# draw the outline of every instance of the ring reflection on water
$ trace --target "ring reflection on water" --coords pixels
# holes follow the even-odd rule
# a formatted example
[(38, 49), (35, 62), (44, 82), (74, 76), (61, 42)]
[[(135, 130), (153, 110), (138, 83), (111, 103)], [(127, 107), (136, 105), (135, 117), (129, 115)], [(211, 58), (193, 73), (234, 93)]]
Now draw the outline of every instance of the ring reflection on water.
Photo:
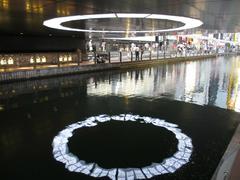
[[(56, 160), (65, 164), (65, 168), (72, 172), (78, 172), (95, 177), (103, 177), (107, 176), (111, 179), (139, 179), (152, 178), (152, 177), (168, 173), (173, 173), (180, 168), (185, 164), (189, 162), (192, 152), (193, 148), (192, 141), (188, 136), (181, 132), (181, 131), (176, 124), (166, 122), (165, 120), (143, 116), (128, 114), (123, 114), (111, 116), (105, 115), (93, 116), (88, 118), (84, 121), (80, 121), (76, 123), (69, 125), (56, 136), (55, 136), (52, 144), (53, 148), (53, 155)], [(106, 122), (111, 120), (122, 121), (140, 121), (140, 123), (150, 123), (155, 126), (162, 127), (170, 131), (175, 134), (175, 136), (178, 141), (178, 151), (171, 157), (167, 157), (163, 162), (157, 163), (153, 162), (150, 166), (139, 168), (118, 168), (106, 169), (101, 167), (97, 164), (93, 162), (91, 163), (87, 163), (83, 160), (81, 160), (75, 155), (70, 152), (68, 146), (68, 139), (73, 136), (73, 131), (80, 128), (97, 126), (99, 122), (100, 123)]]

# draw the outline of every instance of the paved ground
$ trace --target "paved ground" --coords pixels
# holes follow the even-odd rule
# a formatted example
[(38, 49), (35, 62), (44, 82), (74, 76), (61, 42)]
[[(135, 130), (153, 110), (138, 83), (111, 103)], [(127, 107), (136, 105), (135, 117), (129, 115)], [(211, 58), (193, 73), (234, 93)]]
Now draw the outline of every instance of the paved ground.
[(239, 125), (227, 149), (220, 162), (218, 167), (215, 172), (213, 178), (212, 176), (212, 180), (240, 180), (240, 173), (239, 169), (240, 165), (240, 125)]

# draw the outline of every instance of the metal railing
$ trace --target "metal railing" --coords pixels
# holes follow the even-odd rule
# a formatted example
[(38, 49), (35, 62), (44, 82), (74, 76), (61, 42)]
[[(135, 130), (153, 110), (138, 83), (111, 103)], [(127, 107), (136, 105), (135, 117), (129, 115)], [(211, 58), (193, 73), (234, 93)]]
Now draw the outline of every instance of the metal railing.
[[(119, 52), (120, 51), (104, 52), (95, 52), (89, 53), (84, 55), (78, 52), (62, 52), (54, 53), (56, 52), (50, 53), (52, 52), (46, 53), (32, 53), (10, 54), (0, 54), (0, 72), (9, 72), (26, 70), (35, 69), (42, 69), (53, 68), (53, 67), (57, 68), (69, 66), (77, 66), (93, 64), (104, 63), (119, 63), (135, 61), (160, 60), (172, 58), (185, 57), (191, 57), (211, 55), (224, 55), (222, 54), (218, 54), (213, 51), (208, 52), (198, 51), (189, 51), (179, 52), (170, 50), (168, 51), (147, 51), (145, 50), (138, 53), (129, 51), (125, 51)], [(235, 55), (239, 52), (234, 52)]]

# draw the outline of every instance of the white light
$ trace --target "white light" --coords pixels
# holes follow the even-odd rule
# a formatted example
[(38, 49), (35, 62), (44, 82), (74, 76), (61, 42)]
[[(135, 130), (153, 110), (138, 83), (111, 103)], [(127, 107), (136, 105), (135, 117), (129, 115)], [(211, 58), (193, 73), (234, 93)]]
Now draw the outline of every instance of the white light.
[(135, 37), (131, 37), (117, 38), (105, 38), (105, 39), (120, 40), (135, 41), (142, 41), (146, 42), (147, 41), (151, 42), (155, 41), (155, 36), (137, 36)]
[[(125, 32), (132, 33), (147, 33), (154, 32), (152, 33), (160, 32), (164, 32), (177, 31), (194, 28), (201, 26), (203, 22), (197, 19), (180, 16), (165, 15), (159, 14), (146, 14), (126, 13), (113, 13), (109, 14), (103, 14), (83, 15), (70, 16), (64, 17), (54, 18), (43, 22), (43, 25), (51, 28), (69, 31), (87, 32), (104, 33), (127, 33)], [(81, 20), (98, 19), (102, 19), (104, 18), (108, 18), (106, 19), (113, 18), (111, 19), (118, 18), (144, 18), (148, 19), (167, 20), (174, 21), (183, 23), (184, 25), (180, 27), (176, 28), (166, 29), (153, 30), (133, 31), (125, 31), (105, 30), (93, 30), (73, 28), (67, 27), (62, 25), (63, 23), (73, 21)]]
[[(117, 37), (113, 38), (104, 38), (106, 39), (117, 40), (121, 40), (134, 41), (138, 41), (151, 42), (155, 41), (155, 36), (134, 36), (136, 37), (132, 37), (116, 38)], [(167, 38), (165, 39), (172, 40), (176, 40), (176, 36), (169, 35), (165, 37)]]
[(46, 63), (46, 57), (44, 55), (42, 58), (42, 62), (45, 63)]
[[(165, 120), (143, 116), (128, 114), (123, 114), (111, 116), (105, 115), (93, 116), (88, 118), (84, 121), (80, 121), (76, 123), (70, 125), (61, 131), (60, 131), (58, 135), (54, 137), (52, 144), (53, 148), (53, 155), (56, 160), (65, 164), (65, 168), (72, 172), (82, 173), (94, 177), (105, 177), (107, 176), (111, 179), (144, 179), (144, 177), (150, 178), (155, 176), (162, 175), (168, 173), (173, 173), (185, 164), (189, 162), (192, 153), (193, 147), (191, 139), (180, 130), (176, 124), (166, 122)], [(162, 127), (170, 131), (175, 134), (176, 139), (178, 140), (177, 151), (172, 157), (169, 157), (163, 160), (163, 162), (157, 163), (153, 163), (149, 166), (144, 167), (140, 168), (118, 168), (106, 169), (101, 167), (95, 163), (88, 163), (83, 160), (81, 160), (76, 156), (70, 152), (68, 146), (69, 138), (73, 136), (73, 131), (80, 128), (87, 127), (92, 127), (104, 122), (111, 121), (111, 120), (116, 121), (134, 121), (132, 122), (140, 121), (144, 123), (150, 123), (155, 126)]]
[(144, 18), (151, 15), (152, 14), (143, 14), (129, 13), (116, 13), (117, 17), (120, 18)]
[(72, 28), (66, 27), (61, 24), (67, 22), (72, 21), (83, 20), (94, 19), (111, 18), (116, 18), (116, 15), (114, 14), (94, 14), (92, 15), (81, 15), (71, 16), (55, 18), (48, 20), (44, 21), (43, 25), (44, 25), (51, 28), (63, 30), (70, 31), (88, 32), (96, 32), (98, 31), (82, 29)]
[(185, 25), (177, 28), (165, 29), (161, 30), (157, 30), (154, 32), (161, 32), (178, 31), (188, 29), (190, 29), (201, 26), (203, 23), (203, 22), (197, 19), (190, 18), (188, 17), (179, 16), (165, 15), (157, 14), (153, 14), (145, 18), (150, 19), (157, 19), (168, 20), (180, 22), (184, 24)]
[(36, 60), (37, 63), (40, 63), (41, 61), (40, 57), (37, 57)]
[(30, 63), (34, 63), (34, 58), (32, 56), (30, 59)]
[(14, 63), (14, 61), (12, 57), (11, 56), (8, 60), (8, 64), (11, 65), (15, 64)]
[(68, 57), (68, 61), (72, 61), (72, 56), (69, 55)]

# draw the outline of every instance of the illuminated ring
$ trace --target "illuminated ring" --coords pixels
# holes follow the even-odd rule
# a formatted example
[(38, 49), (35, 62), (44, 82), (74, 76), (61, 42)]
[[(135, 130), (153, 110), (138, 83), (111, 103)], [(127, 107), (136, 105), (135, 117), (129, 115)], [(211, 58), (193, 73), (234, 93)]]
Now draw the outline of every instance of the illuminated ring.
[[(54, 137), (52, 145), (53, 147), (53, 155), (56, 160), (65, 164), (65, 168), (72, 172), (78, 172), (94, 177), (103, 177), (107, 176), (111, 179), (142, 179), (149, 178), (160, 175), (168, 173), (173, 173), (185, 164), (189, 162), (192, 153), (193, 147), (191, 139), (180, 130), (176, 124), (169, 123), (164, 120), (143, 116), (128, 114), (122, 114), (111, 116), (105, 115), (93, 116), (88, 118), (84, 121), (80, 121), (71, 125), (67, 126), (64, 130), (60, 131), (58, 135)], [(106, 122), (111, 120), (122, 121), (135, 121), (140, 120), (141, 123), (150, 123), (156, 126), (165, 128), (170, 131), (174, 133), (176, 138), (178, 141), (178, 149), (176, 153), (171, 157), (166, 158), (163, 162), (159, 163), (153, 163), (149, 166), (144, 167), (140, 168), (117, 168), (107, 169), (99, 167), (96, 163), (87, 163), (83, 160), (79, 160), (79, 158), (70, 152), (68, 146), (68, 139), (73, 136), (73, 131), (80, 128), (87, 127), (91, 127), (96, 126), (98, 122), (101, 123)]]
[[(125, 13), (112, 13), (108, 14), (100, 14), (84, 15), (80, 15), (61, 17), (51, 19), (43, 21), (43, 25), (51, 28), (69, 31), (87, 32), (102, 33), (153, 33), (164, 32), (177, 31), (189, 29), (194, 28), (201, 26), (203, 22), (197, 19), (187, 17), (179, 16), (168, 15), (158, 14), (145, 14)], [(98, 19), (102, 19), (104, 18), (113, 18), (111, 19), (118, 18), (140, 18), (149, 19), (166, 20), (175, 21), (183, 23), (184, 25), (180, 27), (168, 29), (155, 30), (131, 31), (120, 31), (112, 30), (114, 31), (108, 30), (93, 30), (73, 28), (67, 27), (62, 25), (62, 23), (66, 23), (67, 22), (81, 20)]]

